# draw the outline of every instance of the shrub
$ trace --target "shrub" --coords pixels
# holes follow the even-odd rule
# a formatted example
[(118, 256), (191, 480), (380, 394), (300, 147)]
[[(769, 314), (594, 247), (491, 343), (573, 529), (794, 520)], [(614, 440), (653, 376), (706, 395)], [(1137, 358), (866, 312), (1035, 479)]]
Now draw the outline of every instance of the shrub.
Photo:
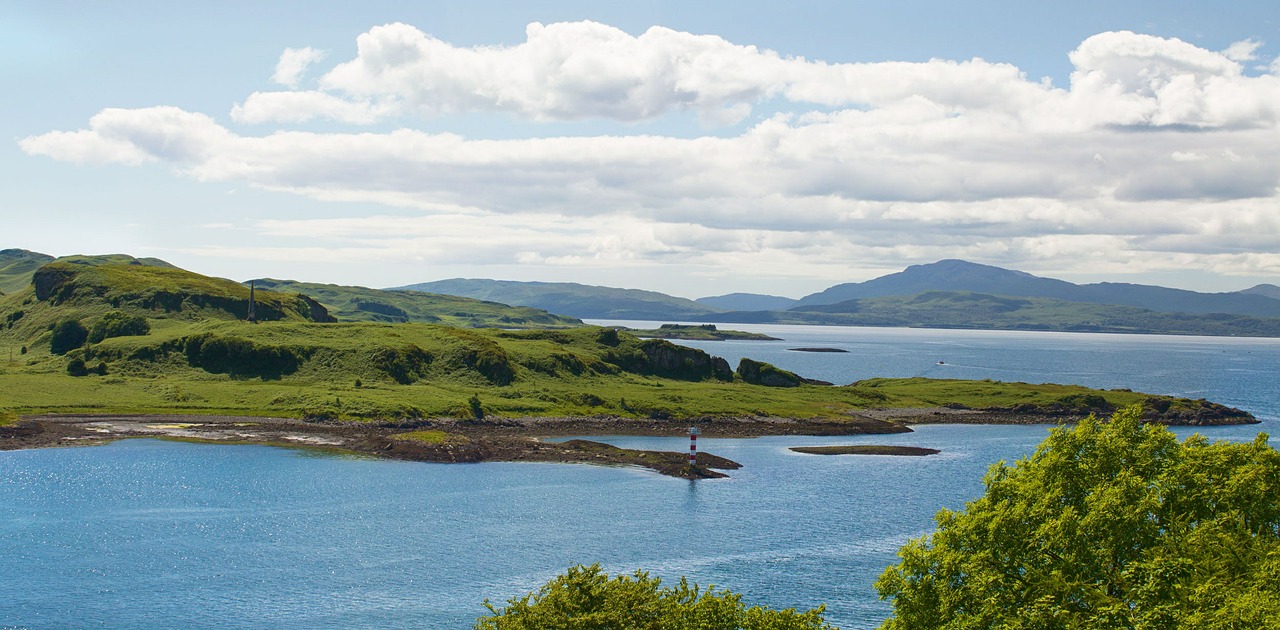
[(107, 313), (93, 324), (89, 331), (88, 341), (92, 343), (99, 343), (105, 339), (123, 336), (143, 336), (149, 334), (150, 328), (148, 321), (142, 317), (134, 315), (130, 315), (117, 311)]
[(77, 377), (87, 376), (89, 372), (83, 359), (77, 358), (73, 358), (68, 363), (66, 368), (67, 372), (70, 376)]
[(209, 372), (266, 378), (276, 378), (295, 372), (302, 361), (302, 357), (292, 348), (257, 344), (251, 341), (234, 337), (219, 337), (207, 333), (185, 338), (184, 350), (190, 365), (204, 369)]
[(472, 418), (476, 420), (483, 420), (485, 417), (485, 412), (481, 402), (477, 395), (473, 395), (468, 401), (468, 408)]
[(88, 332), (78, 320), (64, 319), (55, 324), (52, 330), (50, 345), (50, 352), (57, 355), (63, 355), (70, 351), (82, 347), (88, 337)]
[(410, 344), (400, 348), (383, 347), (374, 349), (369, 359), (370, 367), (389, 376), (399, 384), (411, 384), (426, 375), (429, 366), (433, 359), (432, 355), (415, 345)]

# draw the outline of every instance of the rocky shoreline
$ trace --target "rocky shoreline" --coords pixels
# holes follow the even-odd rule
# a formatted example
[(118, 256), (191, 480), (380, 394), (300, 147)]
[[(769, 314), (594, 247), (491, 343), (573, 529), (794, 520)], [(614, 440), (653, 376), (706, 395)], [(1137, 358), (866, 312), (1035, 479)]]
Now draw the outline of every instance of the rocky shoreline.
[[(719, 471), (740, 468), (738, 463), (699, 451), (696, 466), (689, 466), (686, 453), (625, 449), (584, 439), (557, 441), (543, 438), (609, 435), (682, 436), (695, 424), (705, 438), (734, 438), (785, 435), (836, 436), (911, 432), (907, 424), (1057, 424), (1084, 416), (1039, 409), (976, 409), (939, 407), (933, 408), (859, 410), (840, 418), (804, 419), (773, 417), (704, 417), (677, 421), (613, 417), (555, 417), (466, 420), (443, 418), (394, 423), (317, 421), (285, 418), (208, 415), (43, 415), (22, 417), (17, 423), (0, 427), (0, 450), (95, 445), (120, 439), (144, 437), (230, 444), (255, 444), (326, 449), (392, 459), (448, 463), (516, 461), (638, 466), (680, 478), (710, 478), (727, 476)], [(1184, 410), (1153, 411), (1148, 421), (1169, 424), (1204, 425), (1257, 423), (1253, 416), (1239, 410), (1206, 403), (1201, 416), (1188, 416)]]

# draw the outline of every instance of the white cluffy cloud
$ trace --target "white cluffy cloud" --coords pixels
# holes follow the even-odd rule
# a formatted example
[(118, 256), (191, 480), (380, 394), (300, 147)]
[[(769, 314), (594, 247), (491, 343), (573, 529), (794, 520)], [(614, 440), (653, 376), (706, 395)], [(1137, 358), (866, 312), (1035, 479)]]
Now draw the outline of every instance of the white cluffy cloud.
[(1235, 62), (1244, 62), (1256, 60), (1257, 58), (1256, 52), (1262, 46), (1263, 42), (1253, 39), (1248, 39), (1235, 42), (1223, 51), (1223, 55)]
[(324, 51), (308, 47), (298, 49), (288, 48), (283, 51), (272, 76), (272, 81), (280, 85), (292, 88), (296, 88), (300, 82), (303, 75), (310, 65), (321, 60), (326, 56)]
[[(409, 113), (429, 117), (445, 113), (480, 111), (510, 112), (535, 120), (577, 120), (593, 118), (633, 121), (653, 119), (675, 111), (694, 110), (708, 124), (734, 124), (745, 118), (759, 101), (774, 98), (809, 106), (879, 108), (921, 98), (953, 112), (984, 110), (1054, 122), (1069, 129), (1102, 124), (1182, 124), (1200, 127), (1236, 126), (1275, 122), (1278, 108), (1275, 89), (1258, 91), (1258, 79), (1244, 76), (1239, 62), (1253, 59), (1261, 42), (1242, 40), (1220, 54), (1181, 41), (1125, 32), (1097, 34), (1070, 55), (1076, 67), (1070, 92), (1027, 81), (1017, 67), (975, 59), (960, 62), (937, 59), (922, 63), (826, 63), (735, 44), (713, 35), (694, 35), (656, 26), (637, 36), (594, 22), (529, 25), (524, 43), (507, 47), (457, 47), (401, 23), (376, 27), (358, 37), (356, 58), (338, 64), (319, 78), (319, 89), (302, 92), (257, 92), (237, 106), (236, 118), (256, 122), (304, 122), (313, 118), (329, 118), (349, 123), (368, 123)], [(1056, 117), (1038, 110), (1054, 107)]]
[(414, 231), (448, 216), (453, 235), (466, 234), (475, 248), (516, 264), (590, 264), (604, 260), (681, 262), (725, 269), (786, 267), (811, 274), (836, 273), (866, 259), (914, 261), (960, 256), (993, 262), (1039, 260), (1038, 268), (1198, 267), (1237, 273), (1280, 273), (1280, 80), (1273, 72), (1250, 77), (1240, 64), (1258, 50), (1250, 41), (1216, 53), (1179, 40), (1120, 31), (1090, 37), (1068, 55), (1075, 67), (1067, 88), (1028, 80), (1017, 67), (978, 60), (865, 63), (817, 62), (656, 26), (637, 37), (598, 23), (530, 24), (525, 43), (509, 47), (458, 48), (402, 23), (377, 27), (357, 38), (357, 55), (320, 76), (317, 90), (253, 93), (231, 112), (234, 122), (302, 124), (316, 118), (358, 124), (451, 112), (502, 111), (537, 121), (601, 118), (632, 122), (688, 111), (708, 122), (735, 123), (764, 98), (790, 109), (725, 138), (624, 135), (476, 140), (403, 128), (383, 134), (278, 130), (263, 136), (241, 135), (204, 114), (167, 107), (101, 110), (81, 131), (57, 131), (21, 140), (23, 151), (66, 161), (169, 164), (187, 177), (290, 192), (319, 200), (372, 202), (419, 211), (431, 219), (412, 225), (390, 220), (289, 224), (280, 237), (318, 230), (350, 256), (462, 246), (441, 232)]

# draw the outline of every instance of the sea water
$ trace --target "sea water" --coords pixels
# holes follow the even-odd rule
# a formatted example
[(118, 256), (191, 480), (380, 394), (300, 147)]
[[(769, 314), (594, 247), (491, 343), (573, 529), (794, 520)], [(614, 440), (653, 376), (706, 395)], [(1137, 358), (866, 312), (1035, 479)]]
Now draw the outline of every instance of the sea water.
[[(573, 564), (600, 562), (611, 574), (642, 569), (671, 580), (683, 576), (743, 593), (750, 603), (806, 608), (826, 603), (828, 620), (845, 628), (872, 627), (889, 612), (870, 586), (904, 542), (929, 532), (940, 508), (959, 509), (982, 493), (981, 475), (995, 462), (1027, 456), (1050, 428), (1045, 426), (935, 426), (889, 436), (702, 439), (699, 448), (745, 464), (727, 480), (686, 481), (635, 469), (549, 464), (430, 464), (338, 457), (260, 446), (214, 446), (132, 439), (100, 447), (0, 452), (0, 627), (470, 627), (488, 597), (496, 604), (532, 590)], [(1280, 426), (1280, 340), (1184, 337), (732, 325), (785, 338), (780, 342), (688, 342), (734, 362), (744, 355), (810, 376), (842, 384), (871, 376), (924, 376), (1072, 383), (1205, 398), (1249, 409), (1263, 425), (1199, 429), (1213, 439), (1245, 440)], [(926, 457), (800, 455), (789, 446), (884, 442), (938, 448), (943, 454)], [(616, 437), (607, 441), (626, 447), (685, 450), (687, 439)], [(845, 348), (848, 354), (806, 354), (788, 348), (818, 345)]]

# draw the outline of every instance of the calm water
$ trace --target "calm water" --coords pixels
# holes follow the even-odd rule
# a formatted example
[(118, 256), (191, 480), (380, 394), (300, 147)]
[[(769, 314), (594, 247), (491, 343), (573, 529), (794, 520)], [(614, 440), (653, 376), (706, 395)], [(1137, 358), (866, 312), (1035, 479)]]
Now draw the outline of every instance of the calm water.
[[(469, 627), (486, 596), (498, 602), (535, 588), (571, 564), (601, 562), (613, 573), (642, 568), (667, 578), (683, 575), (743, 592), (750, 602), (782, 607), (828, 604), (828, 619), (846, 628), (872, 627), (888, 611), (869, 586), (904, 541), (927, 532), (939, 507), (958, 508), (981, 493), (981, 476), (992, 462), (1027, 455), (1044, 436), (1047, 427), (925, 426), (910, 434), (856, 438), (779, 437), (742, 440), (701, 440), (700, 448), (744, 463), (730, 480), (691, 482), (630, 469), (540, 464), (439, 465), (340, 458), (265, 447), (197, 445), (135, 439), (103, 447), (0, 453), (0, 627)], [(1269, 340), (734, 325), (783, 337), (788, 341), (697, 344), (734, 362), (744, 354), (814, 377), (842, 383), (877, 375), (1071, 382), (1208, 398), (1246, 408), (1265, 420), (1262, 426), (1206, 430), (1217, 439), (1251, 439), (1260, 429), (1275, 434), (1280, 423), (1280, 340)], [(787, 446), (861, 442), (934, 446), (945, 453), (927, 458), (805, 456), (789, 452)], [(686, 439), (617, 437), (608, 441), (624, 446), (684, 450)], [(830, 345), (852, 350), (849, 354), (805, 354), (785, 350), (802, 345)]]

